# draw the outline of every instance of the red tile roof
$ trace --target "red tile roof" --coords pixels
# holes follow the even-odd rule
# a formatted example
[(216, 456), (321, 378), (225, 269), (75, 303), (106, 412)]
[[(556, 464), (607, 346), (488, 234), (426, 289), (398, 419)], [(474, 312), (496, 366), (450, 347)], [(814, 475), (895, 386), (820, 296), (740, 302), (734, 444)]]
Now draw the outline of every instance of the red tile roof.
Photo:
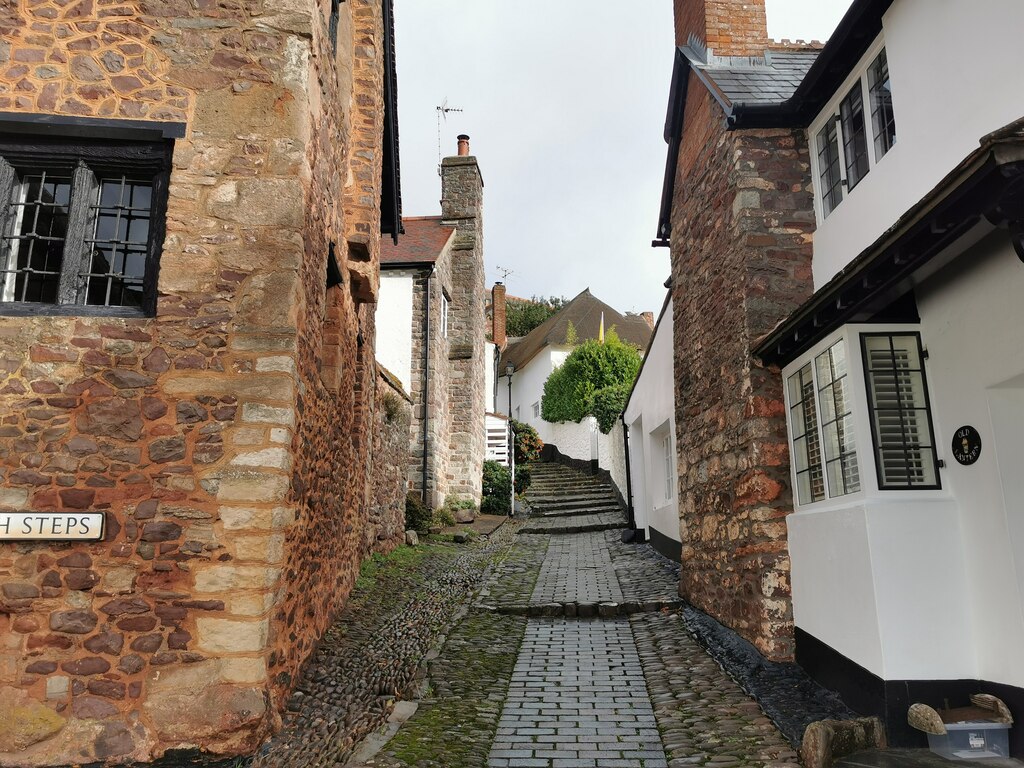
[(397, 246), (389, 239), (381, 239), (381, 265), (418, 263), (427, 264), (434, 263), (442, 252), (455, 232), (455, 226), (442, 224), (439, 216), (421, 217), (403, 218), (405, 233), (399, 237)]

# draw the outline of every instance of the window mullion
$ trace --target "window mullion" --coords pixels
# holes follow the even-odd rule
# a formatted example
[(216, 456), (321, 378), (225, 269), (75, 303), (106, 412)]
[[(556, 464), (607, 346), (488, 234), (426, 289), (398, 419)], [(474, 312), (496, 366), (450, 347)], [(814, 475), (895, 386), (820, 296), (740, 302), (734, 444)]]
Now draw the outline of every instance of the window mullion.
[(71, 199), (69, 205), (67, 234), (64, 246), (60, 281), (58, 291), (58, 304), (85, 304), (86, 286), (80, 275), (88, 252), (86, 241), (90, 236), (89, 229), (92, 223), (92, 206), (97, 196), (98, 182), (93, 171), (80, 161), (74, 171), (72, 181)]
[(821, 387), (814, 355), (811, 359), (811, 370), (813, 386), (813, 394), (816, 413), (816, 426), (818, 437), (818, 450), (826, 501), (835, 495), (829, 481), (828, 470), (828, 459), (826, 451), (826, 440), (822, 405), (821, 398)]

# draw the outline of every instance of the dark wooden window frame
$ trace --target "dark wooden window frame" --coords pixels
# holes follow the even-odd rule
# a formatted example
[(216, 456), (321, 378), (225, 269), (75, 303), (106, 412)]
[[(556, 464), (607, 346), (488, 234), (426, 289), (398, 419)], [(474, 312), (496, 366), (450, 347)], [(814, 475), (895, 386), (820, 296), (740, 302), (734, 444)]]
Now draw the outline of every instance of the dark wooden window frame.
[[(66, 241), (71, 247), (65, 249), (57, 303), (21, 302), (0, 302), (0, 315), (57, 315), (135, 317), (155, 315), (159, 262), (165, 231), (166, 211), (173, 142), (168, 139), (152, 141), (132, 141), (54, 136), (32, 136), (2, 134), (0, 138), (0, 199), (0, 226), (5, 234), (11, 225), (11, 204), (18, 173), (60, 169), (73, 175)], [(98, 174), (118, 174), (153, 180), (149, 233), (146, 251), (142, 307), (86, 305), (72, 278), (81, 272), (93, 201), (83, 198), (83, 191), (93, 194), (86, 180)]]

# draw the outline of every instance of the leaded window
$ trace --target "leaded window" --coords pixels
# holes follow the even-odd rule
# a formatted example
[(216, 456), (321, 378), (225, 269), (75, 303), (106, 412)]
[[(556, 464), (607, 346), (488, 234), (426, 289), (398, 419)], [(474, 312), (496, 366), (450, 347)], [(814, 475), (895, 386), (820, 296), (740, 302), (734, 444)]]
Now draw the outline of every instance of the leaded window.
[(858, 81), (839, 105), (843, 138), (843, 148), (848, 190), (852, 190), (869, 171), (867, 143), (867, 132), (865, 120), (862, 84)]
[(886, 52), (884, 48), (868, 68), (868, 83), (876, 162), (888, 152), (896, 141), (896, 131), (892, 100), (891, 84), (888, 68)]
[(789, 418), (793, 449), (792, 458), (796, 476), (798, 502), (802, 505), (825, 499), (825, 484), (821, 456), (819, 427), (812, 365), (808, 362), (789, 378), (790, 411)]
[(0, 312), (10, 314), (27, 313), (137, 315), (155, 312), (157, 266), (162, 240), (170, 151), (167, 143), (44, 140), (30, 145), (0, 139)]
[(842, 201), (841, 176), (836, 122), (830, 119), (817, 135), (817, 158), (819, 177), (819, 184), (822, 198), (823, 212), (826, 217)]

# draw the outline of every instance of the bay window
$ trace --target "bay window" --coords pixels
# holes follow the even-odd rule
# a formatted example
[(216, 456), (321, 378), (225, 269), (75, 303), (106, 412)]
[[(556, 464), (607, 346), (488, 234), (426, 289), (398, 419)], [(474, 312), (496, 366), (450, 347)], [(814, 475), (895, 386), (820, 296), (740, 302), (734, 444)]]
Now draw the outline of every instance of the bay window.
[[(862, 467), (875, 466), (878, 491), (929, 489), (939, 489), (938, 460), (932, 426), (922, 348), (917, 332), (891, 332), (847, 325), (839, 335), (820, 344), (783, 370), (795, 501), (800, 506), (876, 489), (863, 487)], [(873, 450), (861, 450), (860, 445), (871, 445)], [(860, 368), (864, 376), (850, 374)]]

